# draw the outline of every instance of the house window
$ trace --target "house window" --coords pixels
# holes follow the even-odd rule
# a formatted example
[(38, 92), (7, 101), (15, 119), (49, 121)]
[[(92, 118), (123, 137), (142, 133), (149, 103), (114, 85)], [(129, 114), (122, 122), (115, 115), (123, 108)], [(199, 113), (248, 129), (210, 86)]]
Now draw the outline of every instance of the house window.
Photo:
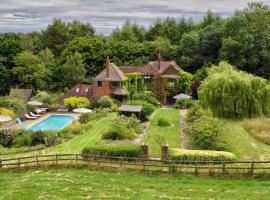
[(76, 88), (76, 93), (79, 93), (80, 92), (80, 88)]
[(169, 87), (174, 87), (175, 86), (175, 82), (171, 81), (169, 81), (168, 84)]
[(102, 87), (102, 81), (98, 81), (98, 87)]
[(112, 87), (117, 87), (121, 86), (120, 82), (112, 82)]
[(146, 76), (144, 77), (144, 81), (146, 84), (150, 84), (152, 81), (152, 77), (150, 76)]
[(88, 93), (89, 91), (89, 89), (87, 87), (85, 90), (85, 93)]

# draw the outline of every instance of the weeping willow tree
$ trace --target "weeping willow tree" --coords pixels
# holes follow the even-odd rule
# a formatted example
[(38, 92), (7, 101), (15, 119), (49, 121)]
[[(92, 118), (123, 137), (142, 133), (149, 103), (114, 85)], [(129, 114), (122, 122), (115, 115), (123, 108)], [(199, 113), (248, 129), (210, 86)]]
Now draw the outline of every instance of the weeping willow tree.
[(211, 109), (215, 116), (227, 118), (236, 118), (253, 117), (270, 114), (270, 86), (267, 80), (252, 75), (242, 71), (238, 71), (232, 66), (225, 62), (221, 62), (218, 66), (213, 66), (209, 71), (209, 75), (202, 84), (199, 89), (199, 98), (203, 105), (204, 106)]

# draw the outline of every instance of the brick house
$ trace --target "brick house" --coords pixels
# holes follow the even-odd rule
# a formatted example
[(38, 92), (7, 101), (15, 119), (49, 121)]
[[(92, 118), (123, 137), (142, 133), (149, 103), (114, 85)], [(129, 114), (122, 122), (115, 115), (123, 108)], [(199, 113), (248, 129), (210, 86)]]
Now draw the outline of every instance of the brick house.
[[(86, 97), (90, 99), (96, 99), (102, 96), (111, 96), (121, 101), (127, 98), (129, 94), (128, 90), (126, 89), (128, 78), (126, 75), (133, 73), (140, 73), (143, 79), (143, 83), (149, 86), (160, 80), (166, 80), (167, 84), (173, 85), (175, 81), (179, 76), (179, 71), (182, 69), (173, 61), (162, 61), (159, 54), (157, 61), (150, 61), (147, 65), (143, 66), (125, 66), (117, 67), (115, 64), (111, 63), (109, 58), (106, 59), (105, 69), (96, 76), (94, 80), (93, 84), (89, 85), (81, 84), (83, 85), (78, 85), (73, 88), (67, 93), (65, 94), (63, 98), (74, 96), (82, 96)], [(160, 99), (162, 103), (166, 104), (168, 97), (166, 96), (162, 96)]]

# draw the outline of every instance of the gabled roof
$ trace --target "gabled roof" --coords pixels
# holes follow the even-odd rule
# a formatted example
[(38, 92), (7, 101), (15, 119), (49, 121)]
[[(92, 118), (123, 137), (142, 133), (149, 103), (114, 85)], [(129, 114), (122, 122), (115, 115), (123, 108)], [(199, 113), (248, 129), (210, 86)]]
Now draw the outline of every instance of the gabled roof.
[(33, 90), (31, 89), (11, 89), (10, 92), (9, 96), (17, 96), (22, 95), (26, 100), (30, 100), (31, 98), (32, 96), (33, 98)]
[(116, 66), (112, 63), (110, 63), (109, 66), (109, 78), (107, 78), (106, 73), (107, 67), (100, 73), (96, 76), (95, 81), (125, 81), (127, 78), (121, 70)]
[(121, 66), (120, 68), (122, 72), (126, 74), (135, 73), (142, 73), (143, 75), (144, 67), (134, 66)]
[[(179, 70), (177, 71), (181, 70), (179, 66), (173, 61), (151, 61), (146, 65), (142, 67), (135, 66), (125, 67), (123, 66), (119, 68), (126, 74), (131, 73), (136, 73), (136, 72), (140, 73), (144, 75), (147, 75), (154, 76), (158, 74), (162, 74), (166, 72), (170, 67), (174, 67), (174, 69)], [(160, 70), (159, 67), (159, 63), (160, 65)]]
[[(152, 61), (148, 63), (144, 68), (144, 74), (149, 75), (163, 74), (168, 68), (173, 67), (177, 70), (180, 70), (180, 67), (173, 61)], [(160, 64), (160, 68), (159, 70), (159, 66)]]

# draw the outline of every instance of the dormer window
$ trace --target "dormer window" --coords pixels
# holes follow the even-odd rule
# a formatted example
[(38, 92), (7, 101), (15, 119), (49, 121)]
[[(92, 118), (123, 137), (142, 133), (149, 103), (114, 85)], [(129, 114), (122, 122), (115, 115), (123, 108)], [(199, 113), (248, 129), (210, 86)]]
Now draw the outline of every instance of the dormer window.
[(76, 93), (79, 93), (80, 92), (80, 88), (76, 88)]
[(98, 87), (102, 87), (102, 81), (98, 81)]

